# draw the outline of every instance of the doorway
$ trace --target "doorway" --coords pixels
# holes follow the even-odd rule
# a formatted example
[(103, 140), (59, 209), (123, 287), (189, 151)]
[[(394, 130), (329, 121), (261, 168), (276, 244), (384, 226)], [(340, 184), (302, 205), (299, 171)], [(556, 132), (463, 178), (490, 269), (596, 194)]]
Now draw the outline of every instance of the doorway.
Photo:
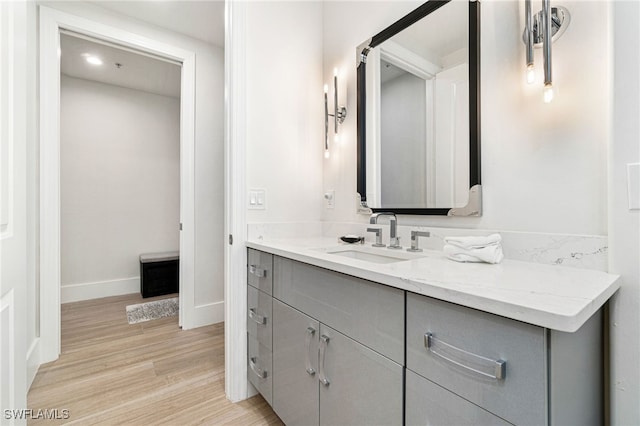
[[(180, 170), (180, 63), (138, 52), (74, 33), (62, 32), (60, 62), (61, 76), (60, 101), (61, 303), (66, 303), (141, 292), (145, 297), (178, 293), (177, 263), (174, 259), (179, 258)], [(145, 275), (141, 270), (139, 259), (145, 257)]]
[(195, 122), (194, 118), (195, 96), (195, 53), (67, 13), (41, 6), (40, 11), (40, 132), (40, 338), (42, 363), (55, 360), (60, 352), (61, 254), (61, 217), (60, 180), (61, 174), (60, 151), (60, 63), (59, 59), (61, 32), (70, 32), (81, 37), (88, 37), (141, 53), (182, 63), (180, 89), (180, 206), (179, 221), (182, 227), (179, 240), (180, 264), (180, 324), (185, 328), (192, 328), (195, 303), (193, 295), (194, 291), (194, 162)]

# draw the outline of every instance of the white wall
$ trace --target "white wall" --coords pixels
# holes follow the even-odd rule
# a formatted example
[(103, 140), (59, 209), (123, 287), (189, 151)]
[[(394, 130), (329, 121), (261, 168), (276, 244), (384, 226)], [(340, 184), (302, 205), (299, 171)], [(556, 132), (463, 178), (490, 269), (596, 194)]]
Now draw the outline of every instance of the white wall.
[[(607, 225), (606, 198), (606, 162), (608, 131), (608, 65), (604, 53), (608, 48), (608, 6), (606, 2), (574, 1), (568, 3), (572, 16), (571, 27), (553, 46), (553, 63), (556, 98), (551, 104), (543, 104), (541, 82), (531, 88), (525, 83), (524, 46), (521, 39), (523, 24), (518, 1), (482, 1), (481, 81), (482, 99), (482, 151), (483, 214), (482, 218), (400, 217), (400, 223), (438, 226), (606, 235)], [(336, 65), (343, 70), (348, 87), (347, 102), (349, 115), (340, 130), (343, 138), (338, 153), (325, 163), (324, 188), (336, 189), (336, 208), (324, 211), (323, 218), (330, 221), (364, 221), (368, 218), (355, 214), (356, 172), (356, 106), (355, 47), (419, 5), (422, 1), (400, 2), (336, 2), (324, 2), (324, 75), (327, 80)], [(541, 51), (536, 49), (536, 64), (540, 82), (542, 66)]]
[(322, 3), (314, 1), (304, 2), (252, 2), (247, 5), (246, 30), (246, 106), (247, 189), (266, 189), (266, 210), (248, 210), (247, 222), (275, 222), (320, 221), (322, 212), (323, 125), (322, 40)]
[(223, 262), (224, 234), (223, 230), (224, 208), (223, 204), (224, 186), (223, 130), (224, 106), (224, 51), (219, 47), (124, 16), (113, 13), (99, 7), (81, 2), (38, 2), (54, 8), (176, 46), (196, 53), (195, 145), (195, 286), (196, 326), (222, 321), (224, 316)]
[(180, 99), (69, 77), (62, 74), (61, 79), (61, 286), (62, 302), (139, 292), (139, 254), (151, 252), (179, 251), (180, 177)]
[(611, 397), (612, 425), (635, 425), (640, 424), (640, 236), (640, 210), (629, 210), (627, 191), (627, 163), (640, 163), (640, 77), (640, 4), (635, 1), (617, 1), (612, 3), (613, 13), (612, 27), (613, 41), (612, 131), (609, 155), (609, 219), (610, 271), (622, 275), (622, 287), (613, 298), (611, 306)]

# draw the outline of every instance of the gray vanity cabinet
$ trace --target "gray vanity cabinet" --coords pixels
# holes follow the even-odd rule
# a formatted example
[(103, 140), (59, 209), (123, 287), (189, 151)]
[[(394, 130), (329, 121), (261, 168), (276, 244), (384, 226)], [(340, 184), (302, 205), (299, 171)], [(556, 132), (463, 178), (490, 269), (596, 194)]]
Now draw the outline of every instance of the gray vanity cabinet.
[[(404, 298), (403, 291), (279, 257), (274, 257), (273, 346), (273, 408), (286, 425), (350, 425), (403, 424)], [(390, 357), (399, 358), (398, 363)]]
[(300, 262), (250, 249), (248, 267), (248, 378), (287, 425), (470, 425), (598, 425), (603, 423), (603, 312), (597, 312), (576, 333), (563, 333), (409, 292)]

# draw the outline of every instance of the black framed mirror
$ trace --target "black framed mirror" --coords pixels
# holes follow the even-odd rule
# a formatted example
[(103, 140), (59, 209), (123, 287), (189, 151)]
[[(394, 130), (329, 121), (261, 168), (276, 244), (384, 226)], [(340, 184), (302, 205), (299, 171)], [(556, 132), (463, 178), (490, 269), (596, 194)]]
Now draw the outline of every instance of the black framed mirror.
[(469, 216), (481, 216), (480, 111), (480, 1), (430, 0), (357, 47), (357, 188), (362, 208), (399, 214)]

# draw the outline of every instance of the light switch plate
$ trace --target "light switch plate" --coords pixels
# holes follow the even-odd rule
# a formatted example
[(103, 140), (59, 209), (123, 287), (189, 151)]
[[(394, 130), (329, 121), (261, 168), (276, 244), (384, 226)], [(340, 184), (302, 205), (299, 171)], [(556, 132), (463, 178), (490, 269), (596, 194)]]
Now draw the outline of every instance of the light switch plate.
[(627, 178), (628, 194), (629, 210), (640, 210), (640, 163), (628, 163), (627, 166)]
[(266, 190), (262, 189), (250, 189), (248, 193), (248, 209), (257, 210), (266, 210)]

